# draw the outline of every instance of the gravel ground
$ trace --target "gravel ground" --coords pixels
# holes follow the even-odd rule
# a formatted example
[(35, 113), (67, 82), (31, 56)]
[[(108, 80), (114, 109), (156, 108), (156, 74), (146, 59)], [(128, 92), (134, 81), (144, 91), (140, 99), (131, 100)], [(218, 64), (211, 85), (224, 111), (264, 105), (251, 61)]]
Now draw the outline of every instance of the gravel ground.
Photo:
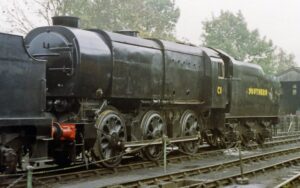
[[(53, 186), (57, 187), (70, 188), (93, 187), (99, 187), (111, 185), (146, 178), (148, 178), (160, 175), (164, 173), (163, 167), (156, 167), (154, 168), (148, 168), (135, 170), (130, 172), (122, 173), (116, 173), (115, 175), (107, 176), (91, 179), (91, 178), (84, 180), (72, 182), (72, 184), (58, 184)], [(219, 161), (224, 161), (224, 162), (235, 159), (238, 159), (238, 151), (235, 149), (229, 149), (224, 152), (224, 155), (211, 156), (200, 160), (189, 161), (178, 164), (168, 164), (167, 173), (177, 172), (179, 171), (197, 167), (206, 166), (214, 164)], [(233, 172), (239, 172), (240, 167), (235, 167), (225, 170), (221, 170), (207, 174), (203, 174), (192, 178), (195, 179), (208, 180), (213, 179), (219, 177), (223, 177)], [(295, 144), (282, 145), (269, 148), (261, 148), (251, 151), (243, 151), (242, 154), (244, 156), (249, 156), (262, 153), (267, 152), (295, 147), (299, 145), (298, 143), (293, 143)], [(249, 165), (245, 165), (245, 170), (261, 167), (262, 164), (267, 165), (281, 160), (285, 160), (293, 156), (299, 156), (299, 153), (298, 153), (280, 157), (259, 163)], [(262, 183), (255, 184), (255, 187), (265, 187), (266, 178), (262, 178)], [(272, 176), (268, 179), (274, 179), (275, 176)], [(249, 187), (247, 186), (241, 186), (244, 187)], [(254, 187), (254, 184), (251, 185)]]

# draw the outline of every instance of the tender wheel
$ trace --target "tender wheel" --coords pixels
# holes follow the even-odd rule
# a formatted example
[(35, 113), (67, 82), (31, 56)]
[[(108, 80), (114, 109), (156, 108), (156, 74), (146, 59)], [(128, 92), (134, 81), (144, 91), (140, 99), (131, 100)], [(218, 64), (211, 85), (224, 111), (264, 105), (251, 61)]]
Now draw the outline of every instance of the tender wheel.
[[(189, 110), (188, 110), (183, 113), (183, 114), (180, 121), (181, 129), (181, 135), (182, 137), (187, 136), (198, 136), (200, 132), (200, 125), (197, 117), (195, 113)], [(196, 153), (198, 150), (199, 144), (200, 144), (199, 140), (194, 140), (196, 141), (192, 141), (180, 143), (180, 147), (184, 152), (192, 154)]]
[(225, 137), (223, 136), (225, 135), (219, 134), (217, 136), (218, 147), (221, 148), (227, 148), (229, 145), (226, 141)]
[(204, 137), (207, 143), (212, 147), (216, 147), (218, 146), (218, 142), (215, 134), (213, 131), (214, 130), (209, 130), (204, 133)]
[[(162, 136), (166, 133), (165, 128), (166, 130), (165, 122), (158, 112), (154, 111), (148, 111), (143, 117), (142, 121), (141, 126), (143, 130), (143, 140), (156, 140), (162, 138)], [(152, 145), (145, 147), (142, 151), (143, 155), (148, 159), (152, 161), (158, 160), (158, 159), (162, 157), (163, 153), (163, 150), (162, 145)]]
[(254, 133), (250, 130), (252, 129), (247, 129), (249, 128), (245, 129), (242, 133), (240, 137), (241, 137), (241, 141), (242, 145), (246, 147), (250, 145), (251, 140), (254, 140)]
[(245, 122), (241, 122), (239, 125), (238, 130), (239, 134), (239, 138), (241, 142), (242, 145), (246, 147), (249, 146), (250, 142), (255, 139), (255, 137), (254, 133), (251, 129)]
[(0, 158), (1, 156), (0, 165), (0, 172), (8, 174), (17, 172), (16, 171), (17, 164), (18, 162), (18, 158), (16, 152), (11, 148), (7, 148), (3, 146), (0, 146)]
[(263, 145), (265, 141), (265, 137), (261, 134), (257, 134), (256, 137), (256, 141), (258, 145)]
[(242, 145), (247, 147), (248, 146), (249, 146), (251, 139), (250, 137), (246, 135), (242, 135), (241, 137), (241, 141)]
[(96, 142), (94, 146), (94, 154), (96, 158), (102, 160), (106, 160), (102, 164), (107, 167), (115, 167), (121, 162), (122, 156), (124, 149), (123, 145), (126, 140), (126, 127), (124, 122), (119, 113), (113, 110), (104, 110), (99, 116), (96, 122), (97, 134), (97, 138)]
[(263, 145), (267, 137), (268, 138), (272, 138), (272, 134), (271, 129), (266, 128), (266, 126), (262, 123), (259, 124), (259, 125), (261, 128), (256, 131), (257, 134), (255, 135), (255, 139), (257, 143), (257, 144), (262, 145)]
[(211, 130), (205, 133), (205, 139), (210, 146), (216, 148), (225, 148), (226, 146), (225, 138), (224, 138), (222, 134), (218, 133), (219, 132), (215, 130)]

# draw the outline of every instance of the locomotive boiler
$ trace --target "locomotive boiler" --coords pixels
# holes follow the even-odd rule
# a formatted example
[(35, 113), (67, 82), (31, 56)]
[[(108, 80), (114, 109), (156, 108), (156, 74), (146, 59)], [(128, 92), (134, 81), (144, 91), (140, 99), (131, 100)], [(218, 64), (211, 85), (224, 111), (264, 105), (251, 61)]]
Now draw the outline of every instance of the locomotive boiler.
[(46, 61), (47, 95), (46, 110), (54, 116), (54, 121), (52, 125), (53, 139), (49, 146), (49, 155), (53, 157), (58, 164), (72, 163), (80, 153), (83, 159), (91, 157), (102, 160), (105, 166), (112, 167), (119, 164), (126, 148), (131, 147), (142, 146), (141, 155), (150, 160), (157, 160), (162, 156), (161, 138), (166, 134), (170, 139), (170, 143), (177, 145), (181, 150), (187, 153), (195, 153), (198, 149), (199, 144), (204, 138), (211, 146), (224, 146), (241, 138), (246, 145), (251, 140), (256, 140), (260, 143), (270, 136), (269, 127), (276, 123), (278, 106), (278, 81), (271, 77), (267, 77), (259, 66), (237, 61), (222, 51), (204, 47), (199, 47), (156, 39), (145, 39), (137, 37), (134, 32), (109, 32), (97, 29), (91, 29), (85, 30), (78, 28), (78, 18), (70, 17), (55, 17), (53, 26), (42, 27), (34, 29), (26, 36), (25, 41), (28, 52), (35, 58)]

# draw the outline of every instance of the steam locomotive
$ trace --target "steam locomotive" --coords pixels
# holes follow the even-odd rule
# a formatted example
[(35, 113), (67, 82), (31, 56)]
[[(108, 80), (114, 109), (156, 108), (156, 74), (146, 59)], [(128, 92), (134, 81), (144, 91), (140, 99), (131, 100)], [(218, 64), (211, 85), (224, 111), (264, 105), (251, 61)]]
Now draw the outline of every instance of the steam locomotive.
[[(34, 29), (25, 37), (25, 47), (32, 58), (28, 61), (39, 61), (29, 64), (42, 67), (46, 66), (45, 70), (36, 70), (29, 68), (20, 72), (24, 77), (28, 76), (34, 80), (46, 80), (46, 86), (39, 83), (40, 89), (34, 96), (22, 91), (23, 95), (29, 94), (27, 98), (18, 97), (13, 102), (21, 108), (25, 106), (31, 106), (32, 112), (38, 111), (42, 118), (45, 113), (46, 126), (42, 123), (33, 123), (35, 131), (39, 127), (46, 127), (42, 134), (37, 130), (28, 150), (32, 151), (41, 136), (45, 136), (46, 150), (43, 155), (52, 159), (58, 164), (69, 164), (77, 160), (80, 155), (83, 161), (90, 158), (103, 161), (103, 165), (109, 167), (117, 166), (128, 149), (140, 147), (140, 155), (150, 160), (158, 160), (163, 154), (161, 145), (164, 134), (168, 137), (170, 143), (178, 146), (181, 151), (188, 153), (195, 153), (203, 140), (215, 147), (224, 147), (240, 138), (245, 146), (251, 140), (255, 140), (261, 145), (266, 138), (271, 138), (270, 128), (277, 123), (278, 105), (280, 85), (276, 79), (265, 74), (260, 66), (237, 61), (224, 52), (220, 50), (177, 43), (156, 39), (147, 39), (139, 38), (136, 32), (129, 31), (109, 32), (97, 29), (82, 30), (78, 28), (78, 17), (53, 17), (53, 26), (42, 27)], [(29, 87), (37, 88), (36, 83), (32, 83), (28, 82), (19, 82), (14, 84), (14, 88), (1, 95), (1, 105), (18, 88), (25, 90)], [(15, 155), (24, 152), (22, 143), (16, 149), (1, 140), (0, 147), (12, 150)], [(9, 134), (12, 126), (8, 124), (0, 124), (2, 138)], [(15, 78), (12, 74), (11, 77), (1, 77), (1, 83)], [(7, 104), (12, 119), (14, 119), (14, 109)], [(6, 150), (0, 150), (1, 159), (7, 155)], [(16, 131), (21, 137), (26, 136), (22, 133), (23, 127)], [(0, 166), (5, 166), (7, 161), (0, 160)], [(6, 66), (1, 62), (1, 69)], [(37, 105), (46, 105), (41, 108)], [(7, 87), (12, 87), (8, 82)], [(40, 100), (39, 104), (36, 99)]]

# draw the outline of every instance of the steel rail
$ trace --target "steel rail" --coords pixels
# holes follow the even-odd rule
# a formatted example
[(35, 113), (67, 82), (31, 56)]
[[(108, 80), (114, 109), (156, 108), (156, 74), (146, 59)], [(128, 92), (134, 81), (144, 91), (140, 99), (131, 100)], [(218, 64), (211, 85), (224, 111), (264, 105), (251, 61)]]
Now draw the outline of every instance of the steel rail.
[[(183, 179), (201, 174), (213, 172), (219, 170), (237, 166), (240, 164), (240, 159), (232, 160), (229, 161), (197, 168), (185, 170), (178, 172), (165, 174), (158, 176), (127, 182), (118, 185), (106, 186), (109, 187), (123, 187), (121, 188), (128, 187), (133, 188), (143, 186), (159, 185), (168, 182), (172, 182), (175, 180)], [(296, 147), (294, 148), (286, 149), (273, 152), (269, 152), (252, 156), (242, 158), (243, 163), (249, 164), (250, 163), (268, 159), (279, 156), (286, 155), (293, 153), (300, 152), (300, 147)], [(232, 178), (236, 178), (240, 176), (240, 174), (223, 178), (206, 182), (195, 183), (194, 185), (191, 185), (191, 187), (217, 187), (223, 185), (227, 185), (227, 182), (232, 182), (235, 180)], [(253, 173), (258, 170), (267, 169), (265, 168), (256, 169), (256, 170), (250, 171), (243, 173), (246, 175)], [(300, 162), (300, 157), (295, 158), (297, 159), (293, 159), (293, 161), (296, 160)], [(272, 166), (280, 166), (276, 164)]]
[[(295, 157), (291, 159), (290, 159), (280, 162), (253, 170), (248, 171), (244, 172), (244, 175), (248, 177), (252, 177), (257, 175), (259, 173), (266, 173), (267, 171), (276, 170), (287, 167), (295, 165), (300, 163), (300, 157)], [(223, 186), (225, 185), (229, 185), (237, 182), (236, 180), (242, 175), (238, 174), (234, 174), (236, 175), (229, 176), (214, 180), (206, 182), (202, 182), (193, 184), (192, 185), (184, 186), (185, 188), (200, 187), (209, 187), (211, 188)]]
[[(278, 143), (279, 145), (281, 144), (285, 144), (286, 142), (283, 143), (282, 141), (286, 140), (290, 140), (292, 143), (293, 142), (297, 140), (292, 140), (292, 138), (300, 138), (300, 134), (292, 134), (288, 135), (274, 136), (271, 140), (267, 141), (262, 145), (259, 147), (270, 147), (270, 142), (272, 147), (274, 145), (275, 145)], [(49, 170), (51, 171), (56, 169), (60, 170), (56, 167), (49, 167), (45, 168), (39, 168), (34, 170), (34, 172), (45, 171)], [(22, 175), (23, 174), (27, 172), (25, 171), (20, 171), (16, 174), (9, 175), (12, 176), (13, 178), (13, 176), (17, 177)], [(256, 148), (259, 146), (256, 144), (251, 144), (247, 146), (249, 150), (250, 149)], [(201, 149), (205, 149), (211, 147), (208, 145), (200, 145), (199, 147), (200, 151)], [(195, 137), (189, 137), (187, 141), (189, 141), (198, 140)], [(157, 141), (159, 142), (154, 142), (154, 145), (157, 144), (161, 143), (161, 141)], [(133, 141), (133, 145), (138, 146), (140, 145), (134, 145), (138, 143), (139, 142), (134, 143)], [(0, 179), (1, 177), (6, 175), (4, 175), (0, 173)], [(130, 145), (131, 144), (127, 143), (129, 145), (126, 145), (130, 147)], [(218, 150), (213, 150), (216, 152), (218, 152)], [(175, 140), (175, 144), (176, 142), (178, 140)], [(80, 165), (82, 164), (78, 164), (76, 165)], [(276, 142), (277, 141), (278, 141), (280, 142)], [(143, 143), (142, 145), (144, 145)], [(205, 154), (204, 152), (203, 154)]]
[[(103, 167), (94, 169), (86, 170), (81, 169), (74, 172), (68, 172), (58, 169), (57, 173), (55, 173), (51, 169), (49, 173), (47, 170), (41, 171), (34, 172), (33, 175), (35, 179), (48, 184), (52, 184), (58, 181), (68, 182), (74, 180), (78, 180), (78, 178), (95, 177), (110, 175), (119, 172), (126, 172), (138, 169), (149, 168), (157, 167), (162, 166), (163, 162), (162, 160), (154, 162), (150, 161), (142, 161), (135, 162), (131, 164), (121, 165), (116, 168), (112, 169), (104, 168)], [(168, 163), (181, 163), (185, 161), (198, 160), (210, 156), (222, 155), (226, 149), (217, 149), (219, 150), (205, 151), (206, 152), (201, 151), (193, 155), (189, 155), (171, 156), (167, 159)], [(299, 142), (300, 138), (292, 139), (288, 139), (281, 137), (284, 139), (278, 141), (266, 142), (264, 145), (260, 146), (256, 144), (252, 144), (246, 148), (248, 150), (252, 150), (256, 149), (260, 147), (266, 148), (281, 145)], [(24, 187), (26, 181), (22, 180), (15, 185), (15, 187)], [(0, 182), (0, 187), (6, 187), (10, 184), (6, 182)], [(15, 174), (11, 177), (17, 177)], [(41, 185), (37, 183), (33, 185)], [(206, 149), (205, 147), (201, 149)], [(1, 180), (1, 174), (0, 177)]]
[(289, 178), (275, 187), (276, 188), (285, 188), (292, 187), (296, 187), (300, 185), (300, 173), (297, 174)]

